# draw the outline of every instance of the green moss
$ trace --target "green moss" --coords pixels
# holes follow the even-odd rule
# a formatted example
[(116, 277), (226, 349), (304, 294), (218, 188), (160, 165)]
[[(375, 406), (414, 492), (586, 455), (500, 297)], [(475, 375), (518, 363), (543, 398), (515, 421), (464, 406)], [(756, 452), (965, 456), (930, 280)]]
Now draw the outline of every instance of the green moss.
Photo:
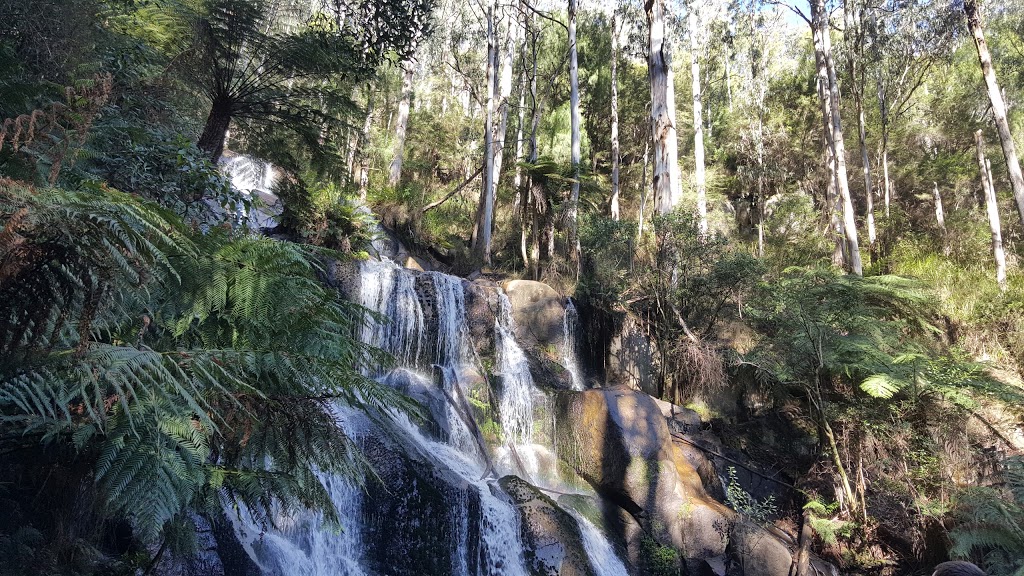
[(640, 539), (640, 554), (639, 560), (641, 572), (653, 576), (677, 576), (680, 572), (681, 559), (679, 554), (673, 549), (660, 544), (647, 534), (643, 534)]

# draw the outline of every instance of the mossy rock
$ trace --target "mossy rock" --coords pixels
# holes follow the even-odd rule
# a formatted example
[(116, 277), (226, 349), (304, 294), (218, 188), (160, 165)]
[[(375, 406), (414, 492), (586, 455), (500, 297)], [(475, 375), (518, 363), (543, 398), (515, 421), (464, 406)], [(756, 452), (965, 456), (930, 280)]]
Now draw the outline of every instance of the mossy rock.
[(525, 481), (515, 476), (505, 476), (499, 480), (499, 485), (512, 498), (520, 517), (520, 532), (524, 547), (526, 564), (531, 576), (595, 576), (586, 553), (579, 527), (574, 518), (549, 497)]

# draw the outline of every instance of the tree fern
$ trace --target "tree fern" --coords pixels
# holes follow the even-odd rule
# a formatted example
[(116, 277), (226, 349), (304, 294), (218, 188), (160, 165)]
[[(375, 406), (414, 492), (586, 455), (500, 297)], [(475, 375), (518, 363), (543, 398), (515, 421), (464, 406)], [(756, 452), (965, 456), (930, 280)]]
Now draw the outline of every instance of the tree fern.
[(112, 189), (34, 191), (9, 182), (0, 186), (4, 200), (0, 232), (7, 240), (0, 248), (0, 295), (10, 304), (0, 316), (0, 451), (29, 442), (70, 447), (93, 465), (94, 477), (108, 515), (128, 519), (141, 539), (152, 540), (180, 530), (189, 511), (215, 507), (225, 500), (246, 506), (259, 520), (271, 521), (270, 511), (314, 508), (330, 523), (339, 521), (319, 473), (363, 474), (365, 463), (339, 423), (335, 405), (350, 406), (378, 416), (414, 406), (396, 391), (363, 377), (359, 368), (382, 357), (353, 339), (365, 311), (344, 301), (318, 281), (318, 260), (328, 254), (294, 244), (216, 230), (205, 235), (190, 234), (173, 215)]

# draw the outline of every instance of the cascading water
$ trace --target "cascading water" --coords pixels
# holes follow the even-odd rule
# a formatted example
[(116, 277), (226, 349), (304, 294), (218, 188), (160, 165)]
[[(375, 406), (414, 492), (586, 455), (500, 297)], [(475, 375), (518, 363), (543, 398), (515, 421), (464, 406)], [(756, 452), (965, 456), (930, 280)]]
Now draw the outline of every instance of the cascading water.
[(499, 411), (502, 429), (509, 440), (517, 444), (527, 444), (532, 441), (533, 431), (533, 381), (527, 358), (515, 338), (515, 327), (512, 315), (512, 307), (507, 295), (502, 292), (499, 296), (500, 311), (495, 323), (497, 366), (496, 370), (501, 379), (502, 387), (499, 403)]
[(243, 212), (237, 215), (243, 219), (247, 220), (250, 226), (256, 228), (276, 226), (279, 209), (274, 206), (279, 201), (272, 191), (277, 178), (277, 172), (271, 164), (256, 159), (246, 155), (238, 155), (222, 159), (220, 166), (221, 170), (228, 178), (233, 188), (253, 200), (257, 199), (263, 204), (247, 214)]
[[(324, 482), (340, 514), (344, 533), (320, 526), (321, 519), (310, 514), (274, 518), (278, 528), (264, 531), (254, 521), (238, 522), (235, 530), (247, 551), (265, 573), (311, 576), (362, 576), (366, 574), (451, 574), (455, 576), (527, 576), (519, 512), (495, 480), (499, 474), (521, 472), (543, 489), (561, 488), (550, 449), (533, 442), (535, 388), (526, 354), (516, 341), (510, 301), (502, 292), (498, 297), (500, 310), (494, 324), (496, 371), (500, 378), (499, 423), (507, 445), (493, 448), (496, 459), (506, 456), (501, 465), (493, 466), (470, 407), (463, 374), (480, 374), (469, 337), (463, 279), (434, 272), (417, 275), (389, 261), (367, 261), (360, 265), (360, 303), (383, 317), (383, 322), (371, 318), (360, 331), (362, 341), (394, 355), (398, 367), (387, 374), (368, 374), (413, 396), (428, 407), (437, 428), (414, 424), (406, 414), (390, 413), (383, 420), (393, 423), (386, 432), (362, 417), (363, 425), (349, 433), (363, 445), (372, 444), (379, 458), (381, 447), (396, 456), (382, 460), (384, 486), (374, 501), (358, 486), (343, 478), (324, 476)], [(396, 528), (422, 524), (433, 526), (434, 534), (425, 533), (433, 568), (409, 564), (400, 550), (385, 550), (381, 561), (380, 541)], [(625, 576), (625, 570), (600, 530), (577, 516), (586, 554), (598, 576)], [(422, 505), (425, 493), (443, 496), (443, 514), (427, 518), (408, 515), (402, 493)], [(437, 326), (433, 363), (441, 373), (437, 383), (423, 371), (431, 362), (426, 335)], [(381, 519), (379, 511), (397, 496), (399, 516)], [(520, 465), (510, 465), (510, 450)], [(397, 472), (403, 465), (414, 474)], [(540, 467), (542, 458), (550, 464)]]
[[(354, 482), (337, 476), (323, 475), (321, 479), (337, 510), (343, 530), (339, 532), (323, 528), (321, 515), (301, 514), (293, 516), (278, 515), (274, 519), (278, 529), (268, 529), (254, 519), (244, 507), (237, 513), (228, 512), (237, 537), (249, 556), (265, 574), (311, 576), (362, 576), (366, 574), (359, 562), (362, 546), (360, 519), (364, 497), (361, 488)], [(369, 423), (364, 415), (352, 409), (338, 409), (338, 417), (346, 434), (356, 442), (369, 431)]]
[(573, 390), (585, 390), (585, 380), (579, 362), (577, 352), (578, 326), (578, 313), (571, 299), (567, 298), (563, 320), (563, 336), (562, 357), (563, 365), (571, 375)]
[(394, 356), (399, 366), (415, 366), (420, 354), (424, 322), (423, 313), (415, 288), (415, 277), (393, 262), (369, 260), (361, 263), (360, 303), (365, 307), (385, 317), (385, 321), (367, 321), (361, 329), (361, 340), (365, 343), (383, 350)]
[(628, 576), (628, 572), (623, 562), (619, 559), (610, 543), (601, 531), (587, 519), (577, 513), (571, 512), (580, 528), (584, 546), (594, 571), (600, 576)]

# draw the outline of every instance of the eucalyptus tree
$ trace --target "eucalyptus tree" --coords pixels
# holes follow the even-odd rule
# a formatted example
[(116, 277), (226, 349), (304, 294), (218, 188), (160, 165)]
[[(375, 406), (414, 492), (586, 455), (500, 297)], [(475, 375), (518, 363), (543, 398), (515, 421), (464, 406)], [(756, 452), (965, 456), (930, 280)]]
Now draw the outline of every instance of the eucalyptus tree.
[(648, 46), (647, 55), (651, 97), (651, 120), (654, 146), (653, 179), (653, 194), (656, 212), (666, 214), (674, 209), (680, 198), (680, 178), (676, 124), (674, 81), (666, 23), (667, 13), (665, 0), (645, 0), (645, 9), (648, 25)]
[(568, 20), (567, 29), (569, 49), (570, 118), (571, 145), (570, 160), (573, 176), (568, 211), (569, 230), (568, 249), (570, 258), (578, 261), (579, 251), (579, 245), (577, 235), (580, 188), (580, 171), (581, 149), (579, 79), (577, 46), (576, 39), (578, 0), (568, 0)]
[(861, 53), (860, 57), (870, 56), (871, 67), (862, 66), (860, 71), (874, 76), (879, 115), (881, 184), (883, 192), (884, 213), (888, 217), (895, 192), (890, 172), (890, 139), (893, 126), (910, 112), (915, 103), (914, 96), (925, 83), (929, 73), (935, 65), (950, 52), (950, 42), (953, 38), (955, 28), (949, 7), (939, 2), (907, 3), (892, 0), (885, 0), (877, 6), (866, 2), (863, 6), (867, 22), (859, 24), (861, 33), (866, 34), (867, 54)]
[[(318, 126), (338, 119), (338, 109), (325, 109), (320, 105), (330, 87), (319, 80), (358, 82), (369, 78), (381, 63), (389, 58), (406, 59), (429, 30), (429, 19), (434, 0), (343, 0), (297, 6), (278, 0), (200, 0), (193, 6), (179, 5), (179, 14), (191, 23), (194, 33), (178, 61), (183, 77), (210, 101), (210, 109), (197, 145), (215, 161), (222, 154), (228, 129), (234, 119), (283, 124), (299, 133), (309, 143), (315, 143), (320, 135)], [(333, 95), (333, 102), (346, 103), (345, 93)]]
[(411, 63), (406, 63), (403, 73), (402, 91), (395, 124), (395, 133), (393, 147), (393, 158), (389, 168), (389, 177), (388, 184), (392, 187), (396, 187), (400, 183), (403, 160), (403, 154), (406, 137), (410, 109), (413, 97), (413, 85), (414, 71)]
[(619, 129), (618, 90), (618, 70), (620, 23), (618, 12), (617, 1), (612, 6), (611, 15), (611, 57), (610, 62), (611, 86), (610, 95), (611, 133), (611, 156), (612, 168), (611, 177), (610, 214), (613, 220), (620, 220), (619, 188), (620, 184), (620, 152)]
[(996, 267), (996, 280), (1002, 290), (1006, 289), (1006, 258), (1002, 239), (1001, 226), (997, 200), (992, 176), (990, 163), (984, 154), (985, 146), (982, 130), (975, 131), (976, 153), (983, 193), (985, 198), (986, 212), (990, 227), (992, 248)]
[(1024, 224), (1024, 175), (1021, 170), (1020, 163), (1007, 117), (1005, 102), (999, 86), (984, 33), (983, 25), (977, 0), (964, 0), (963, 9), (966, 16), (968, 29), (972, 36), (978, 55), (979, 62), (984, 79), (994, 118), (1010, 178), (1011, 185), (1019, 216)]
[(696, 205), (699, 228), (702, 234), (708, 233), (707, 215), (705, 156), (702, 111), (703, 109), (699, 58), (701, 50), (701, 29), (697, 0), (689, 0), (687, 10), (688, 33), (690, 38), (691, 76), (691, 88), (693, 111), (694, 143), (694, 184), (697, 196)]
[(840, 102), (840, 92), (831, 45), (831, 23), (825, 0), (810, 0), (810, 21), (815, 54), (817, 79), (823, 115), (824, 133), (833, 164), (832, 168), (840, 205), (839, 210), (842, 217), (842, 233), (844, 241), (844, 267), (850, 272), (859, 276), (863, 274), (854, 212), (847, 174), (845, 143), (839, 106)]

